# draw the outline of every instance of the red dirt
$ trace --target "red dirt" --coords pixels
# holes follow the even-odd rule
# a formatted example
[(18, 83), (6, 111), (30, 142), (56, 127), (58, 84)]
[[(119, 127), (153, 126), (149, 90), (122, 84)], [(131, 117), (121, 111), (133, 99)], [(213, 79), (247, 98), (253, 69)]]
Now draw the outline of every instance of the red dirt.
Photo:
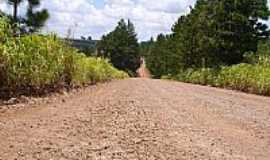
[(151, 78), (151, 75), (149, 71), (146, 66), (146, 63), (144, 59), (142, 59), (142, 63), (140, 67), (137, 71), (137, 73), (138, 77), (143, 78)]
[(90, 87), (75, 94), (52, 97), (48, 99), (49, 103), (43, 101), (32, 104), (19, 104), (15, 106), (0, 106), (0, 160), (7, 160), (62, 160), (66, 159), (79, 160), (107, 160), (111, 159), (136, 160), (151, 160), (157, 159), (172, 160), (191, 159), (200, 160), (204, 159), (233, 160), (270, 160), (270, 98), (213, 88), (168, 81), (145, 79), (128, 79)]

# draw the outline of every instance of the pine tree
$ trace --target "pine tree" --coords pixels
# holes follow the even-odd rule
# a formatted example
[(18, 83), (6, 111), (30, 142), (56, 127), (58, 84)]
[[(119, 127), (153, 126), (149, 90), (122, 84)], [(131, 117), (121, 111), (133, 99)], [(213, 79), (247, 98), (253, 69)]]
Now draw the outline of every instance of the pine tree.
[(172, 35), (166, 36), (160, 35), (150, 49), (150, 53), (146, 61), (148, 67), (157, 78), (163, 75), (173, 74), (189, 68), (195, 68), (209, 67), (218, 68), (223, 65), (231, 65), (243, 62), (245, 53), (250, 52), (256, 53), (258, 44), (259, 42), (268, 38), (269, 36), (269, 31), (267, 25), (260, 20), (267, 20), (270, 14), (267, 3), (267, 0), (197, 0), (196, 4), (193, 9), (192, 6), (189, 14), (181, 16), (172, 28)]
[(124, 70), (130, 73), (131, 75), (134, 74), (140, 65), (139, 45), (138, 42), (137, 36), (135, 32), (135, 28), (129, 19), (127, 24), (123, 19), (121, 19), (118, 24), (116, 28), (111, 32), (108, 34), (103, 36), (101, 41), (98, 44), (98, 55), (109, 59), (114, 66), (119, 69)]
[(243, 55), (247, 52), (257, 50), (257, 45), (259, 41), (268, 37), (270, 35), (266, 25), (259, 21), (260, 19), (267, 20), (270, 14), (268, 9), (266, 0), (198, 0), (195, 6), (187, 16), (182, 16), (174, 26), (173, 29), (174, 42), (176, 43), (177, 53), (182, 55), (182, 61), (185, 65), (185, 67), (198, 67), (207, 66), (212, 67), (221, 64), (229, 65), (239, 63), (243, 60)]
[(21, 0), (8, 0), (8, 3), (13, 6), (13, 16), (12, 16), (14, 21), (18, 21), (18, 8), (19, 4), (23, 1)]
[(29, 4), (28, 11), (27, 9), (27, 14), (26, 18), (25, 23), (27, 27), (28, 32), (34, 32), (39, 31), (39, 29), (43, 27), (45, 24), (45, 23), (49, 17), (49, 14), (47, 10), (45, 9), (44, 9), (40, 11), (34, 11), (34, 9), (38, 7), (40, 4), (40, 0), (28, 0)]
[(12, 5), (13, 7), (13, 14), (11, 17), (13, 24), (16, 24), (16, 26), (19, 26), (20, 31), (24, 33), (29, 32), (35, 32), (37, 31), (45, 25), (45, 23), (49, 17), (49, 14), (47, 10), (45, 9), (44, 9), (40, 11), (34, 11), (34, 9), (38, 7), (40, 4), (40, 0), (26, 0), (28, 3), (27, 13), (25, 17), (19, 17), (18, 14), (18, 8), (20, 5), (24, 0), (11, 0), (7, 0), (8, 4)]
[(157, 40), (152, 44), (151, 45), (149, 49), (149, 53), (146, 56), (146, 61), (147, 67), (150, 71), (152, 75), (153, 73), (154, 78), (159, 78), (164, 75), (173, 75), (177, 73), (178, 73), (179, 69), (182, 68), (181, 57), (179, 54), (175, 54), (175, 44), (171, 42), (173, 42), (172, 36), (170, 35), (165, 35), (161, 34), (157, 36)]

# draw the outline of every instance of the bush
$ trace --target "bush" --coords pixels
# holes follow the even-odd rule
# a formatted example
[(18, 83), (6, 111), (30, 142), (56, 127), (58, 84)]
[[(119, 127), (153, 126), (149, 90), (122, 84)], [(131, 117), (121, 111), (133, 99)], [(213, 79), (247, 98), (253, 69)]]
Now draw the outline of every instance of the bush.
[(268, 66), (258, 64), (254, 65), (248, 64), (241, 64), (230, 67), (225, 67), (221, 70), (219, 75), (217, 79), (217, 84), (216, 86), (234, 89), (252, 93), (264, 95), (270, 95), (270, 67)]
[(262, 63), (261, 61), (255, 64), (241, 64), (230, 66), (222, 67), (219, 69), (214, 69), (206, 68), (196, 70), (190, 69), (181, 72), (177, 75), (169, 78), (185, 82), (190, 83), (205, 85), (209, 85), (217, 87), (227, 88), (237, 90), (263, 95), (270, 95), (270, 67), (269, 63), (265, 63), (267, 58), (265, 56)]
[(112, 66), (107, 60), (99, 58), (86, 57), (85, 55), (77, 55), (76, 58), (74, 67), (75, 67), (74, 71), (71, 73), (72, 77), (72, 84), (76, 85), (80, 84), (84, 84), (100, 82), (108, 81), (112, 79), (120, 79), (128, 77), (128, 75), (124, 72), (118, 70), (113, 67)]
[(2, 60), (1, 64), (4, 68), (1, 69), (6, 73), (2, 76), (6, 78), (6, 81), (2, 84), (6, 87), (16, 89), (16, 88), (33, 87), (42, 88), (45, 86), (54, 84), (61, 81), (62, 75), (64, 71), (65, 54), (63, 48), (62, 44), (58, 40), (51, 37), (43, 37), (35, 35), (31, 36), (28, 36), (11, 40), (0, 46), (0, 56)]
[(0, 43), (6, 42), (5, 41), (9, 38), (10, 38), (12, 34), (10, 33), (12, 33), (11, 26), (9, 23), (9, 19), (4, 17), (1, 17), (0, 15)]
[[(189, 83), (199, 84), (206, 85), (215, 85), (215, 78), (217, 75), (217, 70), (215, 69), (207, 68), (203, 68), (201, 69), (196, 69), (198, 70), (192, 69), (188, 69), (184, 71), (182, 71), (173, 78), (173, 79), (178, 80)], [(170, 77), (172, 77), (171, 75)]]
[(12, 37), (7, 33), (11, 32), (7, 19), (0, 18), (0, 34), (2, 38), (0, 42), (0, 91), (4, 94), (8, 95), (17, 94), (27, 94), (43, 92), (47, 91), (48, 89), (52, 89), (69, 86), (68, 87), (95, 83), (102, 81), (107, 81), (116, 78), (123, 78), (128, 77), (126, 73), (117, 70), (106, 60), (98, 58), (87, 58), (84, 54), (80, 53), (75, 49), (70, 47), (54, 35), (49, 36), (29, 35), (22, 37)]

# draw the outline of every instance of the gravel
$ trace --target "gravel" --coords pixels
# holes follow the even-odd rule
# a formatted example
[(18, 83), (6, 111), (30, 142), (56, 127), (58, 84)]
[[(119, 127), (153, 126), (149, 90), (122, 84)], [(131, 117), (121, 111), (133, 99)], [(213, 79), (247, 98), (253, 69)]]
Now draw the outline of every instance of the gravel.
[(124, 160), (154, 160), (158, 159), (165, 160), (179, 160), (184, 159), (205, 160), (270, 160), (270, 98), (253, 95), (232, 91), (169, 81), (146, 79), (126, 79), (90, 87), (68, 94), (49, 97), (44, 103), (41, 99), (38, 103), (16, 104), (24, 107), (9, 107), (5, 105), (0, 106), (0, 160), (32, 160), (36, 159), (45, 160), (75, 159), (82, 160), (107, 160), (111, 159)]

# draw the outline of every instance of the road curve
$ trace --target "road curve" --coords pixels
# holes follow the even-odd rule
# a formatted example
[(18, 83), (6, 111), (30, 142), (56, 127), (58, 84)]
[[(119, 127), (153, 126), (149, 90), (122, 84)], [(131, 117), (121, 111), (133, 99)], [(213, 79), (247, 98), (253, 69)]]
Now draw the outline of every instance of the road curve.
[(62, 160), (66, 159), (75, 160), (152, 160), (248, 160), (270, 160), (270, 98), (219, 89), (169, 81), (145, 79), (128, 79), (90, 87), (75, 94), (65, 95), (55, 98), (49, 103), (30, 104), (20, 108), (2, 109), (8, 107), (0, 105), (0, 160), (37, 160)]

